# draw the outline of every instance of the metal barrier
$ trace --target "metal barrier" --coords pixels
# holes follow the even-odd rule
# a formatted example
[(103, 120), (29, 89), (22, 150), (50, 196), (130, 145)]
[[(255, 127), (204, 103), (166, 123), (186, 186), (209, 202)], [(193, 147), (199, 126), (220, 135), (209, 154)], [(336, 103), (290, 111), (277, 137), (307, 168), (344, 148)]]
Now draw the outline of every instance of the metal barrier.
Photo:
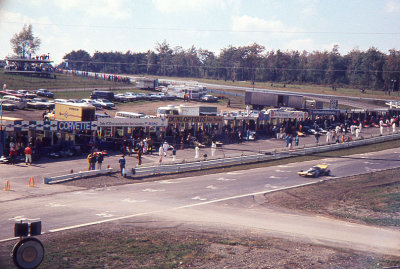
[(261, 154), (236, 156), (216, 159), (179, 163), (166, 164), (150, 166), (142, 166), (132, 169), (132, 173), (136, 176), (140, 177), (163, 174), (184, 172), (235, 165), (239, 164), (252, 163), (269, 160), (280, 159), (297, 156), (301, 156), (324, 152), (343, 149), (388, 141), (400, 139), (400, 133), (383, 136), (379, 136), (365, 139), (361, 139), (350, 142), (346, 142), (337, 144), (326, 144), (300, 148), (290, 149), (284, 149), (269, 151), (262, 151)]
[(64, 175), (52, 177), (46, 177), (43, 179), (43, 183), (46, 184), (58, 183), (81, 178), (91, 176), (105, 174), (112, 173), (114, 169), (110, 168), (105, 168), (107, 169), (95, 170), (85, 171), (81, 171), (76, 173), (72, 173)]

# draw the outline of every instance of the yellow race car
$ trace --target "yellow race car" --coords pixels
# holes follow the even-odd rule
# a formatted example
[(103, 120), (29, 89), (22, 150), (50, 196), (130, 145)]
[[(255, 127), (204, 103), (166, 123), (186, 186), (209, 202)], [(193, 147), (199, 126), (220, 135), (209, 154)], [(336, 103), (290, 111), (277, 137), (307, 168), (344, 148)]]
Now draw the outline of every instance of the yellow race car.
[(314, 177), (325, 176), (329, 176), (330, 174), (330, 170), (328, 169), (328, 165), (320, 164), (319, 164), (312, 167), (307, 170), (302, 170), (298, 172), (299, 175), (305, 177)]

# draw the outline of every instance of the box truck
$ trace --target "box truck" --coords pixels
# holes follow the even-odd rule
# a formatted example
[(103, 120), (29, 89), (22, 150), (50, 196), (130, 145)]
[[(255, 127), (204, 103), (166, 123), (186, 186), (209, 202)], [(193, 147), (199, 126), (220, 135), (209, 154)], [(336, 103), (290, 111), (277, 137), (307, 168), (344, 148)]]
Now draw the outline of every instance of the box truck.
[(95, 121), (95, 115), (96, 111), (95, 107), (90, 105), (78, 103), (56, 103), (53, 111), (49, 113), (44, 116), (44, 120), (48, 120), (71, 121)]

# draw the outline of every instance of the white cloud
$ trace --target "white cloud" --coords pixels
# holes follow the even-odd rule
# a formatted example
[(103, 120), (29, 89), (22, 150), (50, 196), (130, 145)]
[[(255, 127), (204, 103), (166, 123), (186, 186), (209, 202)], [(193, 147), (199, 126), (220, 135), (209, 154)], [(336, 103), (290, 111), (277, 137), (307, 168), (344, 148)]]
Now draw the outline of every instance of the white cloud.
[(390, 0), (386, 2), (385, 7), (385, 11), (389, 13), (396, 13), (400, 12), (400, 1), (396, 0)]
[(253, 17), (246, 15), (242, 16), (234, 16), (232, 20), (232, 31), (243, 32), (250, 31), (248, 32), (257, 31), (263, 32), (261, 31), (277, 33), (281, 32), (288, 33), (292, 33), (300, 30), (294, 27), (288, 27), (284, 25), (281, 21), (277, 20), (265, 20), (257, 17)]
[(99, 0), (93, 1), (71, 0), (66, 1), (55, 1), (55, 4), (65, 10), (78, 10), (83, 11), (85, 15), (92, 17), (107, 17), (115, 19), (124, 19), (130, 17), (132, 13), (132, 2), (128, 0)]
[(237, 0), (189, 0), (152, 0), (153, 3), (157, 10), (163, 13), (181, 12), (190, 11), (199, 11), (217, 8), (222, 9), (231, 8), (240, 4), (241, 1)]

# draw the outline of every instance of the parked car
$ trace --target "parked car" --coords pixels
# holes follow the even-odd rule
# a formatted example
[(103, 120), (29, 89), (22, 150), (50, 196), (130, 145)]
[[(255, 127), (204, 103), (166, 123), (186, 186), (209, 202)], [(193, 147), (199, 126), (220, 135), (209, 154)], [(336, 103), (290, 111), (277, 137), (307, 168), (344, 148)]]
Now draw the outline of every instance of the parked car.
[(10, 102), (15, 104), (18, 108), (19, 109), (25, 109), (27, 106), (27, 101), (23, 98), (11, 95), (6, 95), (2, 97), (3, 101), (8, 100)]
[(32, 99), (37, 97), (37, 94), (34, 93), (27, 90), (18, 90), (17, 92), (23, 95), (24, 95), (24, 97), (28, 99)]
[(18, 93), (18, 91), (6, 89), (7, 90), (4, 90), (0, 91), (0, 94), (5, 95), (9, 95), (18, 97), (23, 98), (24, 96), (24, 94)]
[(5, 110), (12, 111), (16, 109), (18, 109), (17, 105), (14, 103), (8, 100), (0, 100), (0, 101), (2, 104), (2, 109)]
[(124, 96), (127, 98), (128, 102), (132, 102), (137, 100), (138, 99), (136, 94), (131, 92), (126, 92), (125, 91)]
[(54, 93), (53, 93), (46, 89), (38, 89), (35, 93), (39, 96), (51, 98), (54, 98)]
[(124, 95), (126, 94), (118, 93), (120, 94), (115, 94), (114, 97), (115, 100), (119, 102), (128, 102), (129, 100), (130, 99), (126, 96)]
[(85, 104), (91, 105), (97, 108), (101, 108), (103, 106), (95, 100), (91, 99), (82, 99), (82, 101), (81, 99), (82, 103), (87, 103)]
[(57, 103), (68, 103), (68, 100), (66, 99), (54, 99), (54, 102)]
[(328, 176), (330, 175), (330, 170), (328, 169), (328, 165), (320, 164), (318, 164), (304, 171), (302, 170), (298, 172), (299, 175), (305, 177), (311, 177)]
[[(52, 109), (56, 106), (55, 105), (54, 101), (50, 101), (50, 100), (45, 98), (41, 98), (37, 97), (38, 98), (33, 98), (30, 102), (34, 102), (43, 104), (45, 110), (46, 109)], [(28, 107), (29, 107), (29, 101), (28, 103)]]
[(102, 108), (110, 109), (116, 106), (115, 105), (115, 104), (106, 99), (97, 99), (96, 101), (100, 104)]
[(218, 102), (218, 98), (212, 95), (207, 94), (205, 95), (204, 95), (200, 97), (200, 101), (205, 102)]

